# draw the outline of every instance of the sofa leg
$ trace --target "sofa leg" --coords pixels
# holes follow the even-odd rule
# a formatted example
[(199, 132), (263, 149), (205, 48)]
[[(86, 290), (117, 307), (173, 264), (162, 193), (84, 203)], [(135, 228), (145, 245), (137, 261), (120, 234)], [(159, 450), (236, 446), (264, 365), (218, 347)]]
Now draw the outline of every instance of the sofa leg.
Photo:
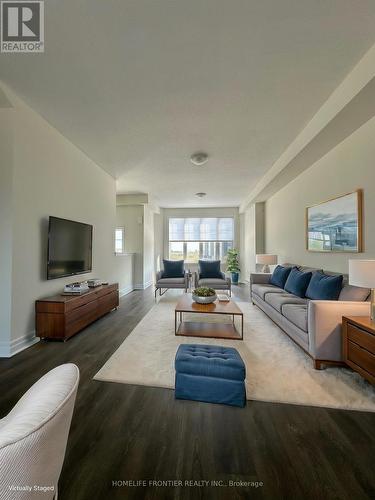
[(322, 361), (314, 359), (313, 361), (314, 365), (314, 369), (318, 370), (322, 370), (323, 369), (323, 365)]

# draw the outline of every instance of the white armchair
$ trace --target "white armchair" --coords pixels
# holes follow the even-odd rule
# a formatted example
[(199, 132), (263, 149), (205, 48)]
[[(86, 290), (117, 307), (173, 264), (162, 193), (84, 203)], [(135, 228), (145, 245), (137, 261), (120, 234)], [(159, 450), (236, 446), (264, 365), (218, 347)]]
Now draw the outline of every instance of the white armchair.
[(46, 374), (27, 391), (7, 416), (0, 420), (0, 500), (25, 500), (40, 499), (49, 500), (57, 497), (57, 485), (64, 459), (68, 435), (77, 391), (79, 380), (79, 371), (77, 366), (73, 364), (65, 364), (55, 368)]

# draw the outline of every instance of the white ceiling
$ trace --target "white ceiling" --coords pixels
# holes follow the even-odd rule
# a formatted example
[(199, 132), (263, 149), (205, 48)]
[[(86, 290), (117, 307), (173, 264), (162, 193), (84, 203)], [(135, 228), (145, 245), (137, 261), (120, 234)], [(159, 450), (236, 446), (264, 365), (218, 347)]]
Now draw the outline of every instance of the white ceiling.
[[(148, 192), (161, 207), (194, 206), (237, 206), (247, 195), (375, 40), (375, 2), (371, 0), (182, 0), (47, 0), (46, 5), (46, 53), (41, 55), (5, 54), (0, 55), (0, 78), (9, 85), (31, 106), (103, 168), (116, 178), (119, 193)], [(193, 167), (189, 161), (190, 154), (198, 150), (206, 151), (211, 157), (205, 167)], [(199, 191), (208, 192), (207, 198), (199, 199), (193, 195)]]

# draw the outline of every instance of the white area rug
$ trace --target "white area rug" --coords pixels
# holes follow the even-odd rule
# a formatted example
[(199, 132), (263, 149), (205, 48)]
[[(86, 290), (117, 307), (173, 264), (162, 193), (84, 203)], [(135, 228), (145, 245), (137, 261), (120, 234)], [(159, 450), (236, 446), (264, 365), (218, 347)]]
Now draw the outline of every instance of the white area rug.
[[(375, 411), (375, 389), (350, 369), (331, 367), (321, 371), (313, 370), (311, 359), (299, 348), (261, 311), (249, 303), (242, 302), (238, 304), (244, 313), (244, 341), (237, 341), (180, 337), (174, 336), (174, 310), (177, 298), (176, 293), (170, 291), (151, 309), (97, 374), (93, 377), (97, 380), (167, 388), (174, 388), (174, 361), (176, 350), (181, 343), (214, 344), (235, 347), (240, 353), (246, 365), (247, 376), (246, 381), (247, 399), (263, 401), (370, 411)], [(223, 321), (223, 317), (214, 316), (216, 321)]]

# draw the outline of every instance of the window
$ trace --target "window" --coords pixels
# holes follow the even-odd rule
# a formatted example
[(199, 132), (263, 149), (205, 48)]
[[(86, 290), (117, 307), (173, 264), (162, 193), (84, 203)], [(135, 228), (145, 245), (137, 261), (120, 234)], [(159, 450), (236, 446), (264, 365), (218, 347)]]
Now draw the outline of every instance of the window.
[(180, 260), (184, 259), (187, 263), (197, 263), (199, 259), (216, 260), (224, 260), (227, 254), (228, 248), (233, 248), (234, 230), (234, 219), (228, 218), (169, 218), (169, 258), (172, 260)]
[(115, 231), (115, 254), (124, 254), (125, 252), (125, 229), (122, 227), (118, 227)]

